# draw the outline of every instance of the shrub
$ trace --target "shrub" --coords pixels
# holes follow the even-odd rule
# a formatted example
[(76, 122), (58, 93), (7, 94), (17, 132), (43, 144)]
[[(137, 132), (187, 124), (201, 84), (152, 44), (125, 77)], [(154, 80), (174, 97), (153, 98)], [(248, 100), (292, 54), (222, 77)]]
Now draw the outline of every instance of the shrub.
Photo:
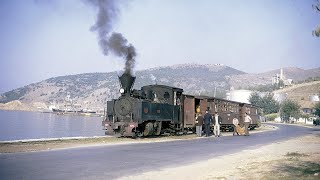
[(274, 121), (277, 116), (278, 118), (278, 113), (273, 113), (271, 114), (265, 115), (266, 119), (266, 120), (270, 121)]

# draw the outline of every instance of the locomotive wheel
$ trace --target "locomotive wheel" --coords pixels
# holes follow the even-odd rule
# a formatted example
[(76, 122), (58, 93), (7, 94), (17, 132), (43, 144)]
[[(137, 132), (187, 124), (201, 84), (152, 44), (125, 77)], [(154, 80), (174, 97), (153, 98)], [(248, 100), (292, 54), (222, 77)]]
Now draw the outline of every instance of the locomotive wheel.
[(156, 135), (160, 135), (161, 133), (162, 126), (162, 122), (157, 122), (156, 125), (157, 123), (157, 128), (155, 134)]
[(137, 138), (137, 134), (135, 132), (131, 137), (132, 139), (136, 139)]
[(145, 136), (151, 135), (153, 132), (153, 123), (151, 122), (149, 122), (145, 124), (145, 128), (143, 134)]

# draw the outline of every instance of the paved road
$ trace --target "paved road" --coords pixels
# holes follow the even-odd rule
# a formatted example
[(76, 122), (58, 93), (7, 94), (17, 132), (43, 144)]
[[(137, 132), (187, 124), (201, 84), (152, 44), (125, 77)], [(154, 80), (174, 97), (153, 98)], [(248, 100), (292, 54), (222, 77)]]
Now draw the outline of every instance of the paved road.
[(253, 149), (271, 143), (313, 133), (318, 129), (314, 129), (296, 126), (284, 125), (277, 125), (279, 130), (253, 134), (249, 136), (228, 136), (217, 138), (200, 138), (192, 140), (175, 141), (171, 142), (149, 143), (92, 147), (40, 152), (25, 153), (5, 154), (0, 154), (0, 179), (91, 179), (95, 178), (102, 179), (115, 179), (122, 176), (138, 174), (142, 172), (153, 170), (159, 170), (164, 167), (172, 167), (212, 158), (219, 156), (237, 152), (246, 149)]

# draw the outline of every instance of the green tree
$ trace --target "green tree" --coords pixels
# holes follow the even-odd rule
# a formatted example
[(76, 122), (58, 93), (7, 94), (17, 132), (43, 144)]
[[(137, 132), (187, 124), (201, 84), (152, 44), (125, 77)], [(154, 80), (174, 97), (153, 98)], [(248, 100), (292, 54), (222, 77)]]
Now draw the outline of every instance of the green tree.
[(265, 107), (264, 110), (266, 114), (276, 113), (278, 112), (280, 107), (279, 103), (275, 100), (274, 101), (273, 94), (274, 93), (268, 93), (262, 98), (263, 102), (263, 106)]
[(291, 117), (298, 118), (300, 114), (299, 108), (300, 110), (300, 105), (297, 103), (291, 100), (285, 100), (281, 105), (281, 107), (280, 114), (283, 119), (283, 120), (288, 122), (289, 118)]
[(262, 98), (260, 96), (257, 92), (253, 92), (253, 94), (252, 92), (249, 98), (249, 102), (254, 105), (258, 106), (261, 105)]
[(265, 115), (266, 114), (277, 113), (279, 110), (279, 105), (273, 98), (273, 94), (271, 93), (267, 93), (265, 96), (261, 97), (257, 92), (253, 92), (255, 93), (252, 93), (249, 99), (249, 102), (254, 105), (259, 107), (262, 108), (262, 109)]
[(320, 102), (316, 103), (314, 107), (315, 111), (314, 114), (319, 117), (320, 117)]

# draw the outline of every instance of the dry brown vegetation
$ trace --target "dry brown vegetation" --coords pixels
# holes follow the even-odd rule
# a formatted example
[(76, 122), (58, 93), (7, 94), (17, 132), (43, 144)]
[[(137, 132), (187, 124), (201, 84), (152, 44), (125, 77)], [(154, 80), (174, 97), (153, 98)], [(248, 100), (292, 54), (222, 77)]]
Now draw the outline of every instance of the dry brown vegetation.
[(311, 102), (309, 99), (309, 96), (312, 95), (319, 94), (320, 92), (320, 81), (316, 81), (312, 82), (294, 85), (293, 86), (282, 89), (273, 92), (276, 93), (285, 93), (287, 94), (287, 98), (296, 102), (302, 107), (306, 107), (311, 108), (314, 106), (315, 102)]

